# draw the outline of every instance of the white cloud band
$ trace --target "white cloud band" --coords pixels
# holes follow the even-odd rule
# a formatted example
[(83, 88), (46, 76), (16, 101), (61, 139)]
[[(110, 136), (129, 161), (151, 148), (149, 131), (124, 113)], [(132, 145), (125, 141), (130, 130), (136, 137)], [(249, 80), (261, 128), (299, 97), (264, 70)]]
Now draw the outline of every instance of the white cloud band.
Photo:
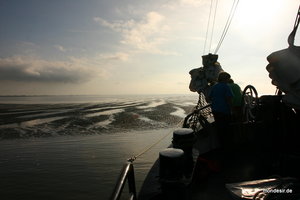
[(49, 61), (33, 58), (18, 56), (15, 56), (7, 58), (0, 58), (0, 80), (28, 81), (47, 82), (58, 82), (75, 83), (79, 82), (86, 81), (91, 77), (93, 73), (90, 69), (77, 65), (76, 62)]

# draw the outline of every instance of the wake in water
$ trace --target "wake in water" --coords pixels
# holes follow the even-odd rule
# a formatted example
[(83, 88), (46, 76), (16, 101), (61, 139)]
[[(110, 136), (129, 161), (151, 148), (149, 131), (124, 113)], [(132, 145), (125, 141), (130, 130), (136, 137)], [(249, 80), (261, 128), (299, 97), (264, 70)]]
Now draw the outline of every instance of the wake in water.
[(107, 133), (124, 132), (134, 130), (141, 130), (165, 128), (175, 127), (185, 116), (194, 107), (196, 99), (194, 97), (184, 98), (162, 98), (138, 100), (128, 100), (98, 103), (62, 104), (0, 104), (0, 139), (15, 138), (42, 137), (60, 135), (82, 135)]

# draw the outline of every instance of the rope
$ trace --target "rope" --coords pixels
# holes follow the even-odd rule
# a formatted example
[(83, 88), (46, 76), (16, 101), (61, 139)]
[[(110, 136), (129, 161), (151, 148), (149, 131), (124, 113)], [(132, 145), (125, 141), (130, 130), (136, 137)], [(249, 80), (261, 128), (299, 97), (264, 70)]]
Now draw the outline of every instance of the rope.
[(300, 10), (300, 5), (298, 9), (298, 10), (295, 21), (294, 26), (294, 28), (298, 26), (299, 24)]
[(212, 41), (214, 30), (216, 16), (218, 4), (218, 0), (216, 0), (215, 6), (215, 10), (213, 20), (212, 32), (211, 35), (209, 48), (209, 52), (211, 52), (211, 47)]
[[(172, 133), (174, 131), (169, 131), (167, 134), (162, 137), (157, 141), (151, 145), (147, 147), (139, 153), (137, 155), (133, 156), (127, 160), (130, 162), (133, 162), (139, 157), (147, 152), (162, 141), (164, 139)], [(185, 120), (183, 119), (176, 125), (176, 127), (180, 127), (178, 126)]]
[[(137, 159), (137, 158), (141, 156), (147, 152), (162, 141), (164, 139), (172, 133), (174, 131), (169, 131), (167, 134), (162, 137), (157, 141), (151, 145), (147, 147), (139, 153), (134, 156), (133, 156), (126, 161), (133, 162)], [(184, 119), (180, 120), (178, 124), (177, 123), (175, 127), (179, 127), (179, 125), (183, 123), (185, 119), (183, 118)], [(189, 113), (194, 109), (195, 108), (192, 108)], [(197, 105), (199, 104), (198, 102)]]
[(210, 3), (210, 9), (208, 21), (207, 26), (205, 40), (203, 52), (203, 54), (205, 54), (206, 46), (208, 36), (210, 21), (211, 17), (212, 5), (212, 1), (214, 0), (211, 0)]
[(236, 10), (237, 6), (239, 2), (239, 0), (234, 0), (233, 5), (232, 5), (230, 13), (227, 19), (227, 21), (223, 30), (223, 33), (222, 34), (219, 42), (214, 53), (215, 54), (217, 53), (222, 43), (223, 42), (228, 30), (231, 23)]
[(300, 6), (299, 6), (297, 14), (294, 25), (293, 30), (290, 34), (288, 38), (289, 47), (290, 46), (294, 46), (294, 41), (297, 30), (299, 25), (300, 19)]

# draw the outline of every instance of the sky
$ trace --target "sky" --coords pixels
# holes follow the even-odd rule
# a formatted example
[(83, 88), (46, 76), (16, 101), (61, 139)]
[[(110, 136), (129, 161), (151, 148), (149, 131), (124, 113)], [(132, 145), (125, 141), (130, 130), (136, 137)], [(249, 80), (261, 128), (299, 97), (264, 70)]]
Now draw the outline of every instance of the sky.
[[(189, 70), (203, 66), (201, 56), (214, 51), (219, 41), (234, 0), (218, 0), (215, 23), (210, 23), (206, 48), (204, 50), (211, 0), (153, 0), (149, 1), (133, 0), (0, 0), (0, 95), (95, 95), (140, 94), (191, 94), (188, 87), (190, 80)], [(288, 47), (287, 38), (293, 27), (299, 4), (299, 0), (240, 0), (235, 14), (223, 43), (218, 52), (220, 64), (224, 70), (230, 73), (235, 82), (243, 88), (250, 84), (254, 86), (260, 95), (267, 94), (274, 94), (276, 88), (272, 84), (265, 68), (267, 64), (266, 57), (271, 53)], [(214, 9), (217, 1), (212, 0)], [(297, 36), (296, 43), (300, 41)]]

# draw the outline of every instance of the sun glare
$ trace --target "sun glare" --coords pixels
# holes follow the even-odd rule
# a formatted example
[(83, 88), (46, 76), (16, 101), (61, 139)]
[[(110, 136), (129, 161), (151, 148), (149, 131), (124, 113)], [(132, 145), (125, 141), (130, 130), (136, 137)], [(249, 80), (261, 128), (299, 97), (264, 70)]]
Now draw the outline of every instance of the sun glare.
[(250, 26), (257, 26), (255, 27), (263, 26), (265, 22), (266, 23), (274, 23), (274, 17), (275, 19), (277, 13), (281, 6), (282, 2), (283, 1), (277, 0), (250, 0), (252, 1), (246, 0), (241, 0), (237, 8), (235, 19), (234, 19), (236, 23), (244, 27), (245, 27), (245, 25), (252, 27)]

